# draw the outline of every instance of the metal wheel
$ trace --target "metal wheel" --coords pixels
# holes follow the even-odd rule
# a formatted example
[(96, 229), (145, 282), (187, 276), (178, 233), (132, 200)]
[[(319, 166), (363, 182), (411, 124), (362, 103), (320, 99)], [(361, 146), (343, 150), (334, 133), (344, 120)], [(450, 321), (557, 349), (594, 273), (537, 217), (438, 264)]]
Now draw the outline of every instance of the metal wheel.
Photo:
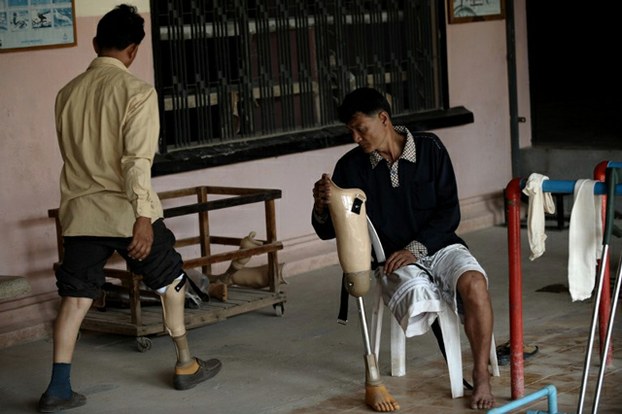
[(152, 346), (152, 342), (150, 338), (144, 337), (138, 337), (137, 336), (136, 341), (137, 348), (139, 352), (145, 352), (151, 349)]
[(273, 307), (275, 310), (276, 316), (282, 317), (284, 312), (284, 304), (282, 303), (276, 303), (278, 304), (274, 304)]

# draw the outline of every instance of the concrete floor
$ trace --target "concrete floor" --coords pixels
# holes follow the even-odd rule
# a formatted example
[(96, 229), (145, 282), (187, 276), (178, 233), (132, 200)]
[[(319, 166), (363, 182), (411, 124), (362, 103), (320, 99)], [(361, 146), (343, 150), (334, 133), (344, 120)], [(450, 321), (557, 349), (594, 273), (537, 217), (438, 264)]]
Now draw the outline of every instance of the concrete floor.
[[(364, 386), (363, 350), (355, 302), (350, 300), (349, 324), (344, 326), (337, 323), (338, 302), (341, 272), (338, 266), (331, 266), (292, 276), (283, 288), (287, 295), (284, 314), (279, 318), (271, 307), (233, 317), (225, 321), (188, 331), (193, 353), (203, 358), (216, 357), (223, 361), (223, 370), (218, 376), (189, 391), (175, 391), (171, 384), (174, 349), (170, 338), (163, 336), (153, 337), (152, 349), (143, 353), (136, 351), (135, 338), (84, 331), (77, 346), (72, 373), (73, 388), (88, 397), (88, 405), (69, 411), (73, 413), (163, 413), (262, 414), (371, 413), (363, 402)], [(533, 263), (528, 260), (528, 246), (523, 233), (524, 342), (536, 346), (541, 350), (524, 364), (526, 395), (552, 383), (558, 390), (559, 413), (576, 413), (593, 305), (591, 301), (573, 303), (562, 287), (567, 284), (567, 231), (547, 230), (547, 252)], [(432, 334), (407, 339), (407, 376), (392, 378), (389, 374), (389, 340), (384, 335), (379, 364), (384, 383), (399, 402), (404, 413), (468, 413), (468, 397), (451, 400), (446, 367)], [(0, 413), (35, 413), (39, 396), (45, 389), (50, 378), (52, 345), (49, 339), (0, 350)], [(495, 334), (498, 345), (509, 339), (507, 233), (505, 227), (499, 226), (462, 235), (489, 274), (495, 314)], [(622, 413), (622, 354), (614, 351), (614, 359), (605, 376), (599, 413)], [(500, 377), (492, 378), (493, 389), (500, 407), (510, 401), (510, 367), (502, 365)], [(621, 314), (618, 309), (613, 338), (614, 347), (622, 342)], [(547, 409), (546, 400), (541, 400), (512, 412)], [(614, 263), (622, 250), (622, 242), (614, 237), (611, 246)], [(467, 340), (463, 337), (465, 375), (471, 371)], [(591, 412), (594, 379), (588, 389), (585, 412)], [(594, 355), (591, 373), (592, 379), (598, 373), (599, 357)]]

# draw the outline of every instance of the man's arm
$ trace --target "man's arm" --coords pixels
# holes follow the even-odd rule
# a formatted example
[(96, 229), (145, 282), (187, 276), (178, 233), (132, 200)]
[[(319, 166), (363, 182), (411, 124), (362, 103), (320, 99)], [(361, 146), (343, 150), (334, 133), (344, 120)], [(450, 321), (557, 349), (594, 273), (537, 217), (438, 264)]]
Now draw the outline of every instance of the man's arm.
[(126, 195), (132, 205), (136, 219), (133, 228), (133, 237), (128, 249), (128, 255), (137, 260), (141, 260), (147, 257), (150, 252), (153, 241), (152, 220), (158, 218), (159, 212), (154, 207), (153, 192), (151, 184), (151, 166), (157, 146), (159, 130), (159, 122), (157, 96), (153, 88), (137, 95), (132, 99), (123, 129), (124, 145), (124, 154), (121, 161)]
[(151, 89), (140, 94), (133, 98), (123, 126), (124, 153), (121, 161), (126, 194), (134, 209), (136, 216), (155, 218), (158, 212), (153, 209), (154, 204), (151, 199), (152, 190), (151, 181), (151, 167), (157, 147), (159, 131), (159, 121), (157, 97), (155, 90)]
[(426, 254), (435, 252), (446, 245), (448, 238), (456, 238), (455, 233), (460, 221), (460, 211), (456, 179), (451, 161), (448, 152), (438, 140), (439, 146), (434, 155), (434, 176), (436, 205), (427, 220), (420, 229), (416, 241), (412, 241), (409, 245), (405, 247), (417, 255), (417, 250), (422, 253), (421, 245), (427, 249)]

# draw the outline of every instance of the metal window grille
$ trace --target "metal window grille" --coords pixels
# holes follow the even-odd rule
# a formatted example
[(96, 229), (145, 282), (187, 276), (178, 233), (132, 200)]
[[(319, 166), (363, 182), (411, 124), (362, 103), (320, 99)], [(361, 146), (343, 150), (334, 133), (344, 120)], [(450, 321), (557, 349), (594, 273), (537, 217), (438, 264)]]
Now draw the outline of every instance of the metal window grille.
[(442, 109), (441, 63), (438, 30), (438, 9), (436, 0), (231, 0), (227, 1), (179, 0), (152, 0), (153, 38), (156, 86), (160, 97), (161, 127), (160, 153), (196, 147), (235, 143), (235, 141), (272, 137), (294, 131), (318, 129), (336, 123), (336, 107), (346, 93), (357, 87), (370, 86), (385, 92), (393, 106), (394, 115), (409, 114)]

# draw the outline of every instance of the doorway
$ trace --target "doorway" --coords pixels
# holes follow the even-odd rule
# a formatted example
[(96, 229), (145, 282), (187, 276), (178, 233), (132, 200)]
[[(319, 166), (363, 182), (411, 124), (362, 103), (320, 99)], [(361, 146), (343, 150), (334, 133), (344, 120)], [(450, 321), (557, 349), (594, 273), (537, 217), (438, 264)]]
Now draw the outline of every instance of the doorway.
[(532, 143), (533, 147), (622, 149), (622, 68), (618, 62), (622, 31), (619, 18), (622, 5), (618, 2), (556, 2), (537, 0), (526, 0), (527, 14), (528, 46), (532, 124)]

